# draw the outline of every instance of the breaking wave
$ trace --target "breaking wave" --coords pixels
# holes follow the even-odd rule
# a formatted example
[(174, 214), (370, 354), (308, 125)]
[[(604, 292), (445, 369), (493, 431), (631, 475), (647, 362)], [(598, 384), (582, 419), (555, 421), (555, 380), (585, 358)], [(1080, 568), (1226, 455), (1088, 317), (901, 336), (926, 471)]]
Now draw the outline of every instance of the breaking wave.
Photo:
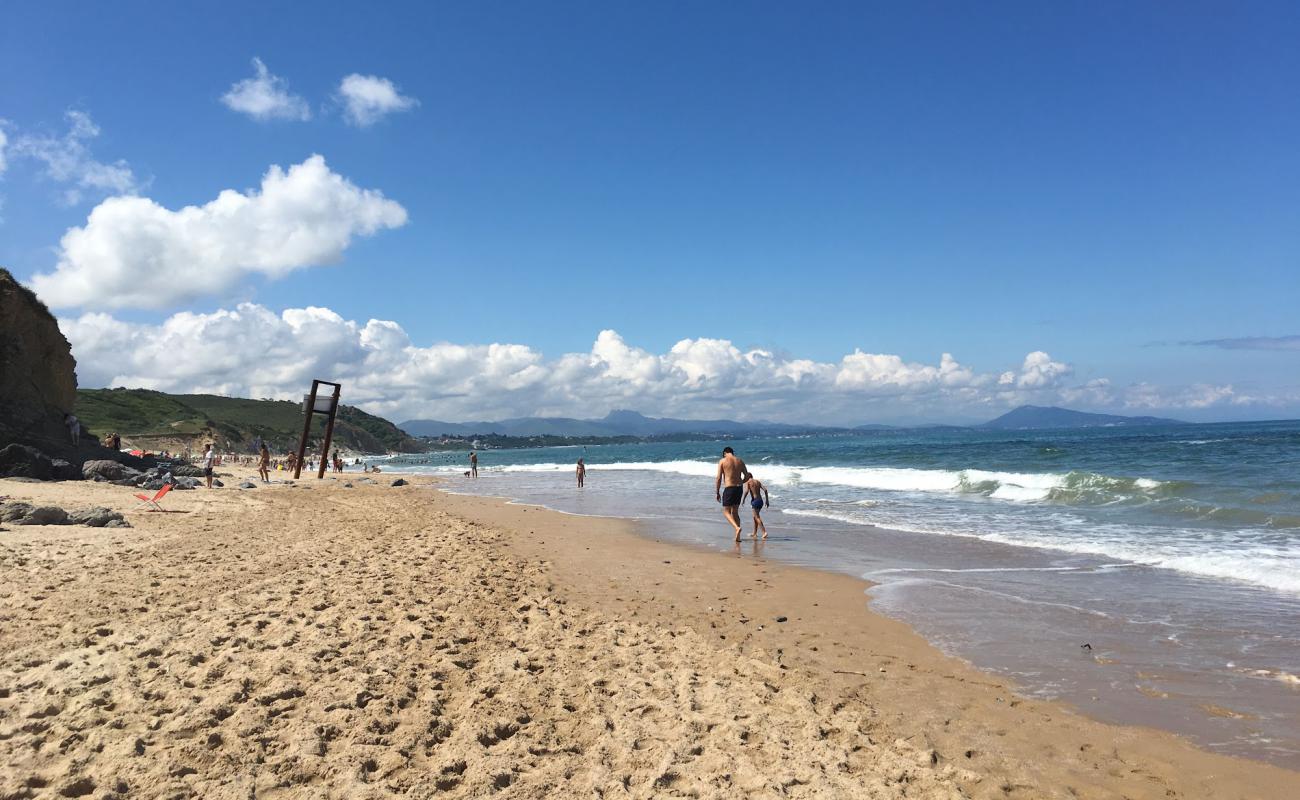
[[(946, 470), (880, 467), (808, 467), (777, 464), (753, 465), (756, 476), (773, 487), (815, 484), (897, 492), (980, 495), (994, 499), (1020, 503), (1047, 502), (1090, 505), (1123, 502), (1145, 502), (1176, 488), (1176, 484), (1144, 478), (1116, 477), (1082, 471), (1063, 473), (1022, 473), (979, 470)], [(659, 462), (590, 463), (590, 471), (632, 470), (671, 473), (700, 477), (714, 477), (717, 464), (701, 461), (679, 460)], [(497, 471), (519, 472), (572, 471), (573, 464), (543, 464), (501, 466)]]

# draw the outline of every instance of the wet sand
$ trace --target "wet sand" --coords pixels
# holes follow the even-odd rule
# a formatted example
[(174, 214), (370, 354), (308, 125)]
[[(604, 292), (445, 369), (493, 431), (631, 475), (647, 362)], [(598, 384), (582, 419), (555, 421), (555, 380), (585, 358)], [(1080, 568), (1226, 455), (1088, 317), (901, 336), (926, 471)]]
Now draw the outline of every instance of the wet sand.
[[(748, 542), (731, 555), (657, 541), (618, 521), (568, 516), (491, 499), (447, 495), (426, 483), (393, 489), (383, 482), (349, 489), (333, 479), (247, 490), (172, 492), (164, 514), (130, 513), (133, 529), (10, 526), (0, 534), (0, 797), (383, 797), (402, 794), (418, 797), (901, 797), (1288, 798), (1299, 774), (1265, 764), (1206, 753), (1167, 733), (1093, 722), (1057, 704), (1020, 699), (1006, 683), (940, 654), (902, 624), (869, 612), (861, 580), (766, 561)], [(73, 507), (95, 505), (130, 511), (130, 489), (84, 483), (32, 484), (0, 480), (0, 495)]]

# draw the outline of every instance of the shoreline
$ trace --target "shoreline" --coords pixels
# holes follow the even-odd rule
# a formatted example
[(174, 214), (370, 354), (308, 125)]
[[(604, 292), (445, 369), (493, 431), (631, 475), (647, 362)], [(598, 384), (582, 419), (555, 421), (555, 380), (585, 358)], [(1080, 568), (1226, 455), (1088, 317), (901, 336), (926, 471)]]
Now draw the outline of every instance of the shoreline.
[[(1035, 699), (1020, 695), (1013, 681), (978, 668), (959, 657), (942, 652), (904, 622), (871, 609), (870, 581), (841, 573), (777, 561), (743, 552), (740, 556), (706, 547), (658, 539), (636, 520), (570, 514), (510, 499), (447, 492), (445, 496), (465, 502), (461, 512), (509, 529), (531, 522), (523, 514), (556, 515), (576, 521), (560, 527), (589, 528), (584, 534), (617, 540), (618, 561), (585, 558), (570, 544), (562, 552), (571, 564), (566, 568), (557, 553), (517, 536), (514, 545), (534, 558), (549, 556), (576, 586), (594, 586), (601, 567), (621, 568), (637, 589), (624, 593), (644, 595), (635, 612), (666, 623), (665, 615), (653, 598), (670, 596), (669, 610), (689, 609), (695, 623), (716, 633), (719, 646), (735, 649), (740, 655), (780, 653), (786, 660), (796, 658), (842, 690), (890, 701), (878, 711), (900, 726), (904, 738), (921, 738), (942, 760), (956, 754), (958, 763), (984, 756), (1016, 760), (1031, 752), (1035, 759), (1078, 759), (1072, 768), (1044, 770), (1041, 775), (1077, 778), (1102, 769), (1086, 755), (1100, 748), (1126, 749), (1125, 760), (1179, 765), (1165, 774), (1183, 779), (1200, 771), (1204, 779), (1188, 797), (1269, 797), (1269, 788), (1249, 789), (1255, 769), (1275, 771), (1282, 782), (1272, 785), (1278, 797), (1287, 796), (1286, 781), (1300, 780), (1300, 773), (1257, 759), (1213, 753), (1172, 732), (1136, 724), (1118, 724), (1097, 720), (1064, 701)], [(664, 579), (683, 576), (673, 565), (702, 570), (718, 585), (738, 590), (758, 605), (729, 620), (731, 594), (688, 596), (689, 590)], [(745, 585), (749, 569), (759, 569), (772, 598), (750, 592)], [(806, 628), (791, 638), (793, 627), (781, 629), (777, 615)], [(737, 577), (727, 575), (737, 562), (746, 566)], [(1073, 748), (1044, 738), (1068, 737)], [(589, 589), (592, 600), (599, 603), (604, 591)], [(1146, 796), (1127, 786), (1124, 796)], [(752, 540), (741, 541), (742, 551), (752, 550)], [(771, 591), (776, 580), (784, 581), (783, 590)], [(790, 641), (799, 649), (797, 657), (790, 654)], [(610, 523), (602, 529), (586, 520)], [(1155, 773), (1148, 763), (1139, 771)], [(974, 712), (978, 721), (962, 720)]]
[[(779, 525), (765, 555), (784, 563), (868, 580), (873, 611), (899, 621), (946, 654), (1013, 685), (1023, 697), (1056, 702), (1093, 719), (1110, 724), (1144, 726), (1173, 733), (1210, 752), (1268, 763), (1290, 770), (1300, 769), (1294, 680), (1278, 647), (1263, 657), (1225, 651), (1215, 660), (1195, 627), (1168, 625), (1158, 604), (1095, 606), (1085, 592), (1126, 591), (1141, 583), (1152, 597), (1179, 598), (1178, 591), (1204, 591), (1179, 573), (1103, 559), (957, 535), (928, 546), (926, 537), (904, 529), (789, 518), (795, 536), (786, 536), (780, 511), (768, 523)], [(651, 536), (716, 554), (731, 552), (731, 535), (716, 512), (707, 518), (679, 504), (668, 506), (674, 511), (642, 517), (619, 516), (618, 508), (657, 507), (662, 495), (638, 495), (635, 483), (611, 494), (623, 500), (611, 506), (608, 491), (589, 496), (542, 483), (498, 485), (490, 473), (480, 487), (440, 474), (450, 492), (472, 496), (489, 495), (570, 515), (623, 520), (646, 528)], [(1072, 584), (1073, 597), (1041, 592), (1022, 575), (1050, 574)], [(1254, 606), (1236, 620), (1253, 630), (1268, 631), (1267, 606)], [(1224, 606), (1223, 622), (1231, 610), (1243, 612), (1240, 589), (1236, 606)], [(933, 572), (978, 576), (958, 580)], [(1194, 644), (1188, 650), (1178, 637), (1185, 633)], [(1150, 574), (1132, 579), (1123, 576), (1149, 570)], [(1079, 642), (1092, 642), (1097, 648), (1082, 650)], [(1198, 602), (1209, 603), (1214, 595), (1201, 594)]]
[[(863, 580), (777, 562), (656, 540), (634, 523), (437, 490), (436, 482), (342, 488), (353, 478), (168, 495), (176, 514), (129, 514), (134, 529), (11, 528), (1, 535), (0, 761), (6, 768), (88, 763), (107, 774), (124, 764), (126, 786), (202, 786), (209, 794), (260, 784), (265, 771), (309, 794), (364, 788), (381, 795), (374, 779), (389, 775), (389, 790), (422, 786), (423, 760), (447, 748), (438, 742), (424, 755), (395, 745), (363, 745), (354, 702), (329, 710), (357, 681), (338, 680), (338, 656), (309, 655), (347, 647), (359, 626), (373, 646), (340, 669), (365, 672), (360, 684), (388, 680), (370, 667), (448, 661), (410, 686), (444, 684), (478, 699), (437, 702), (452, 725), (447, 761), (459, 777), (446, 796), (466, 796), (504, 779), (518, 797), (619, 787), (637, 797), (694, 790), (699, 796), (735, 796), (738, 785), (757, 793), (880, 797), (1287, 797), (1298, 773), (1264, 763), (1202, 751), (1175, 735), (1152, 729), (1106, 725), (1057, 703), (1020, 698), (1006, 681), (942, 654), (903, 623), (871, 611)], [(207, 707), (240, 692), (237, 675), (255, 684), (252, 695), (271, 698), (250, 718), (236, 708), (242, 730), (279, 744), (315, 736), (309, 732), (333, 724), (338, 742), (313, 756), (297, 744), (272, 747), (275, 764), (292, 751), (286, 771), (254, 767), (256, 747), (233, 755), (230, 735), (211, 746)], [(0, 494), (130, 511), (129, 489), (95, 484), (0, 483)], [(41, 758), (18, 748), (54, 735), (17, 733), (32, 720), (74, 725), (106, 754)], [(123, 678), (109, 715), (71, 690), (96, 667)], [(130, 740), (186, 752), (164, 764), (130, 757)], [(208, 652), (202, 662), (189, 646), (220, 650), (212, 633), (226, 627), (245, 642), (233, 652)], [(134, 717), (162, 681), (170, 714)], [(438, 613), (456, 621), (426, 624), (428, 602), (452, 590), (452, 601)], [(501, 721), (503, 710), (483, 715), (481, 706), (525, 707), (529, 723)], [(65, 699), (55, 716), (41, 709), (31, 685)], [(541, 686), (570, 696), (574, 711), (528, 693)], [(254, 620), (283, 635), (272, 649), (258, 646)], [(123, 728), (87, 728), (97, 718), (117, 714)], [(60, 564), (74, 572), (70, 583), (49, 582)], [(194, 731), (167, 742), (148, 732)], [(141, 681), (155, 660), (167, 675)], [(106, 647), (131, 630), (135, 644)], [(389, 709), (393, 720), (406, 720), (405, 707)], [(387, 754), (357, 760), (369, 746)], [(477, 696), (486, 684), (499, 686), (494, 696)], [(452, 660), (456, 650), (475, 650), (476, 656)], [(297, 675), (292, 687), (261, 694)], [(584, 752), (564, 754), (565, 741)]]

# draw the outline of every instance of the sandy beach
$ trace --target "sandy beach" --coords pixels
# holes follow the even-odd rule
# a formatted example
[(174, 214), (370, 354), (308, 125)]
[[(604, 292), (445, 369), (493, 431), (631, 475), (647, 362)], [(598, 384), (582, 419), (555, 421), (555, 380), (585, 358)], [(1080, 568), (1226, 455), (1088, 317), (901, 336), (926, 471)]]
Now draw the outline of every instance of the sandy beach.
[(620, 521), (570, 516), (500, 501), (446, 494), (422, 478), (403, 488), (346, 477), (245, 490), (172, 492), (163, 502), (169, 513), (134, 512), (131, 490), (105, 484), (0, 482), (0, 496), (66, 507), (104, 506), (127, 513), (132, 529), (14, 526), (0, 533), (0, 797), (452, 797), (1281, 798), (1291, 796), (1300, 775), (1261, 763), (1206, 753), (1168, 733), (1096, 723), (1062, 705), (1019, 698), (1010, 685), (938, 652), (902, 624), (870, 612), (861, 580), (769, 562), (748, 543), (726, 555), (658, 541)]

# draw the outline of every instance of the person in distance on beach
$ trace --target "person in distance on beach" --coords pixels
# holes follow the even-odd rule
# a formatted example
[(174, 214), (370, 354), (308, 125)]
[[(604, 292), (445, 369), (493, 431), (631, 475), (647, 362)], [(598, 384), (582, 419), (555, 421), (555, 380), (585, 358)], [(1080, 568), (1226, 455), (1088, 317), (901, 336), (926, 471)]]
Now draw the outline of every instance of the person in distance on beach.
[(584, 485), (586, 470), (583, 458), (579, 458), (576, 467), (577, 488), (582, 488)]
[(762, 538), (766, 540), (767, 534), (765, 524), (761, 517), (761, 511), (765, 506), (770, 506), (770, 497), (766, 488), (752, 473), (745, 484), (745, 495), (749, 498), (753, 516), (753, 538), (757, 538), (759, 529), (762, 529)]
[(478, 478), (478, 458), (475, 451), (471, 451), (469, 455), (470, 468), (470, 477), (474, 478)]
[(269, 475), (270, 457), (269, 450), (264, 440), (260, 446), (259, 461), (259, 474), (263, 482), (269, 482)]
[(201, 461), (206, 481), (206, 485), (208, 489), (213, 489), (213, 472), (215, 459), (215, 455), (212, 443), (207, 443)]
[(739, 518), (738, 509), (742, 501), (743, 485), (751, 477), (743, 460), (736, 456), (733, 449), (729, 446), (724, 448), (722, 457), (719, 462), (715, 483), (715, 494), (717, 501), (722, 504), (724, 516), (734, 529), (736, 542), (740, 540), (742, 528)]

